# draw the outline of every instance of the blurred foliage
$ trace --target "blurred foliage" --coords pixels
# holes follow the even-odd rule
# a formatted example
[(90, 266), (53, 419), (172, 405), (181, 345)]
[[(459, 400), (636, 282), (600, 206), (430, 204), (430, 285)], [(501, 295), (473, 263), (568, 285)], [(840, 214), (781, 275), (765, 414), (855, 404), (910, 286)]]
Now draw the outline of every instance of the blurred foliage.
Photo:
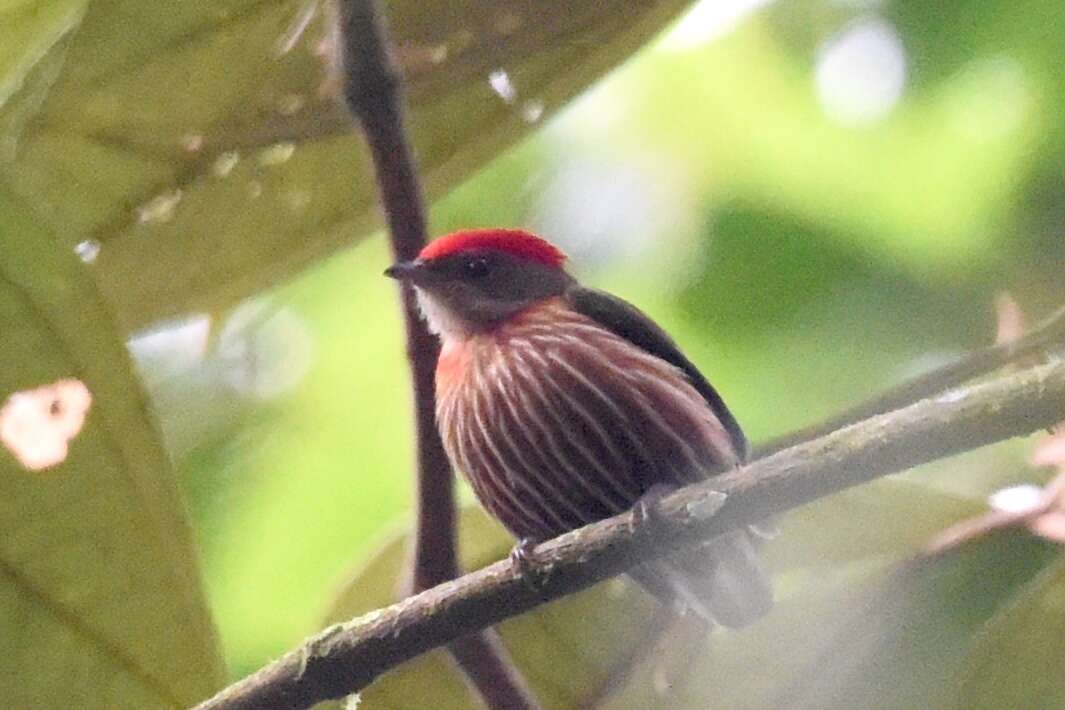
[[(79, 563), (62, 572), (159, 597), (122, 605), (131, 668), (208, 669), (157, 683), (174, 697), (193, 697), (219, 681), (211, 634), (192, 602), (179, 639), (162, 651), (135, 634), (174, 623), (175, 576), (190, 559), (153, 425), (147, 420), (113, 320), (131, 329), (202, 308), (215, 318), (212, 338), (161, 324), (171, 359), (143, 356), (143, 337), (132, 344), (189, 497), (203, 555), (208, 594), (233, 676), (249, 672), (318, 627), (336, 580), (346, 578), (330, 619), (364, 611), (393, 599), (404, 560), (401, 532), (365, 563), (384, 531), (407, 527), (412, 454), (402, 339), (381, 239), (322, 261), (372, 227), (372, 188), (343, 114), (317, 91), (326, 79), (318, 19), (286, 54), (279, 45), (301, 13), (302, 0), (182, 2), (165, 12), (134, 0), (8, 0), (0, 8), (0, 277), (31, 296), (34, 316), (3, 314), (1, 395), (77, 373), (96, 393), (95, 409), (64, 467), (38, 478), (4, 459), (3, 565), (26, 557)], [(400, 58), (411, 79), (414, 137), (432, 194), (434, 232), (475, 225), (526, 224), (564, 245), (583, 279), (631, 299), (664, 324), (717, 385), (755, 441), (808, 423), (993, 337), (992, 297), (1008, 288), (1034, 318), (1065, 300), (1065, 124), (1065, 80), (1058, 61), (1065, 6), (1053, 0), (850, 3), (813, 0), (777, 3), (703, 1), (685, 20), (562, 112), (563, 103), (642, 42), (684, 3), (452, 3), (389, 3)], [(984, 508), (989, 491), (1044, 477), (1025, 463), (1027, 444), (1014, 443), (960, 457), (820, 502), (781, 519), (781, 533), (766, 549), (781, 603), (768, 619), (742, 634), (701, 635), (684, 627), (625, 683), (605, 707), (986, 707), (1060, 707), (1061, 564), (1053, 547), (1018, 534), (1001, 535), (937, 560), (913, 561), (933, 533)], [(650, 606), (641, 593), (613, 582), (503, 625), (504, 640), (550, 707), (571, 707), (645, 631)], [(96, 678), (116, 679), (111, 698), (138, 705), (136, 683), (64, 635), (71, 633), (14, 597), (0, 608), (6, 657), (37, 663), (40, 684), (70, 671), (68, 651)], [(365, 693), (366, 707), (468, 707), (464, 686), (438, 653), (409, 664)], [(473, 567), (504, 555), (510, 544), (481, 515), (466, 512), (464, 561)], [(299, 386), (275, 384), (279, 364), (314, 358)], [(236, 328), (225, 307), (259, 294), (258, 317)], [(30, 511), (60, 509), (65, 514), (34, 517), (37, 533), (8, 536)], [(97, 538), (101, 560), (61, 546)], [(261, 335), (282, 313), (302, 327)], [(44, 507), (42, 485), (73, 487)], [(139, 482), (162, 492), (123, 503)], [(497, 152), (542, 123), (535, 136), (490, 161)], [(269, 292), (264, 290), (314, 262), (314, 270)], [(117, 617), (103, 615), (99, 635), (111, 633)], [(142, 530), (172, 530), (155, 545)], [(58, 589), (78, 588), (69, 578), (47, 580)], [(139, 544), (110, 547), (111, 535)], [(142, 481), (146, 455), (156, 475)]]

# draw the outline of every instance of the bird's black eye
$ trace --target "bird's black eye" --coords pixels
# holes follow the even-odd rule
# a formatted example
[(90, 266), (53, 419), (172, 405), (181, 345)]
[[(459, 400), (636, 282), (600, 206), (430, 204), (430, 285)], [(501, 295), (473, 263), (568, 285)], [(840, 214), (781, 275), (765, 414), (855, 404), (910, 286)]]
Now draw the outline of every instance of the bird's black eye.
[(467, 278), (474, 279), (484, 278), (489, 272), (489, 265), (487, 259), (483, 257), (477, 257), (469, 260), (465, 263), (464, 268), (465, 274)]

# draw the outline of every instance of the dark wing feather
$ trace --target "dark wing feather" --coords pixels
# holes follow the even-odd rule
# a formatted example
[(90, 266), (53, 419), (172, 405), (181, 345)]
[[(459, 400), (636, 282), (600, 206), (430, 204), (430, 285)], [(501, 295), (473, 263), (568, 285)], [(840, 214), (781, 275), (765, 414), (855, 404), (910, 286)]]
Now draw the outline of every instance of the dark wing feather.
[(575, 285), (563, 295), (573, 310), (592, 319), (616, 335), (625, 339), (644, 350), (674, 365), (683, 371), (696, 389), (705, 399), (728, 433), (741, 460), (746, 460), (748, 449), (745, 435), (719, 394), (694, 365), (682, 352), (670, 336), (639, 309), (622, 299), (604, 292)]

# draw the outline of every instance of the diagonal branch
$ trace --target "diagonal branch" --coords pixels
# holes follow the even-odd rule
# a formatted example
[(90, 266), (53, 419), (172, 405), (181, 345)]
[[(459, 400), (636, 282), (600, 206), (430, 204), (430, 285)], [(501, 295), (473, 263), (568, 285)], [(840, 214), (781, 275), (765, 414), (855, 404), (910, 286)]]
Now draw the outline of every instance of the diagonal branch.
[(197, 710), (300, 709), (363, 689), (384, 672), (417, 655), (591, 585), (642, 562), (867, 481), (941, 458), (1049, 427), (1065, 418), (1065, 362), (1057, 361), (956, 390), (866, 420), (777, 453), (729, 473), (683, 489), (663, 499), (658, 514), (635, 526), (632, 514), (622, 514), (562, 536), (535, 548), (533, 573), (509, 561), (500, 562), (386, 608), (326, 629), (277, 661), (198, 706)]
[[(396, 260), (414, 259), (426, 242), (426, 212), (414, 157), (405, 132), (402, 78), (389, 52), (382, 14), (374, 0), (338, 0), (333, 11), (347, 106), (362, 126), (372, 157), (391, 236), (392, 251)], [(437, 341), (421, 323), (412, 290), (402, 287), (401, 296), (407, 336), (406, 349), (411, 368), (414, 394), (417, 468), (417, 527), (414, 542), (411, 587), (418, 592), (458, 576), (455, 507), (451, 469), (435, 426), (434, 371), (438, 350)], [(451, 653), (487, 707), (498, 710), (531, 710), (538, 705), (492, 630), (455, 640)]]
[(1045, 360), (1053, 349), (1065, 347), (1065, 308), (1061, 308), (1024, 336), (975, 350), (952, 363), (904, 382), (874, 398), (845, 411), (824, 422), (786, 435), (757, 447), (753, 457), (761, 458), (802, 442), (819, 437), (856, 422), (897, 408), (926, 397), (930, 397), (962, 384), (991, 373), (1007, 365), (1035, 358)]

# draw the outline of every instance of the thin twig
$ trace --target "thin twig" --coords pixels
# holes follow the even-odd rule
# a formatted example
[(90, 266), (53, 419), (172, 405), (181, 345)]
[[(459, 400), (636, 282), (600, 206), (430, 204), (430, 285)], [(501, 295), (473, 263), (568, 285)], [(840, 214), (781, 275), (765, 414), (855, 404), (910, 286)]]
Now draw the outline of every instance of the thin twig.
[(537, 707), (532, 690), (511, 660), (499, 636), (494, 630), (486, 629), (481, 632), (455, 639), (449, 646), (452, 657), (465, 674), (472, 688), (489, 708), (505, 710)]
[[(1065, 508), (1065, 463), (1059, 463), (1059, 471), (1042, 489), (1036, 501), (1024, 510), (992, 510), (952, 525), (938, 533), (925, 545), (924, 554), (931, 557), (943, 555), (982, 538), (996, 531), (1016, 527), (1027, 527), (1037, 534), (1046, 534), (1040, 527), (1041, 518), (1045, 522), (1047, 514), (1055, 514)], [(1060, 425), (1052, 436), (1065, 436)], [(1061, 542), (1060, 535), (1050, 537), (1056, 541)]]
[[(381, 25), (372, 1), (345, 0), (339, 5), (345, 98), (352, 113), (360, 120), (372, 155), (386, 218), (390, 229), (393, 256), (397, 260), (414, 259), (426, 242), (426, 214), (415, 162), (405, 135), (400, 76), (388, 53)], [(434, 423), (434, 371), (438, 350), (437, 342), (421, 321), (412, 291), (402, 287), (401, 293), (407, 340), (406, 347), (413, 378), (417, 441), (418, 529), (415, 545), (415, 588), (426, 587), (455, 576), (458, 569), (454, 541), (455, 524), (451, 470)]]
[(957, 523), (936, 534), (925, 546), (922, 555), (929, 557), (938, 557), (952, 552), (965, 545), (983, 538), (996, 531), (1023, 526), (1029, 523), (1035, 515), (1050, 509), (1041, 505), (1038, 510), (1020, 512), (993, 510)]
[[(406, 138), (401, 74), (391, 56), (381, 10), (373, 0), (339, 0), (334, 10), (346, 104), (361, 124), (370, 149), (390, 231), (393, 256), (397, 261), (414, 259), (426, 242), (426, 213), (414, 155)], [(421, 322), (412, 290), (403, 287), (401, 293), (407, 338), (406, 348), (412, 374), (415, 411), (417, 474), (417, 520), (413, 551), (411, 586), (416, 593), (458, 576), (456, 519), (451, 468), (435, 426), (434, 370), (438, 352), (438, 343)], [(534, 710), (538, 705), (493, 631), (489, 630), (457, 641), (450, 651), (487, 706), (496, 710)]]
[(1045, 428), (1065, 419), (1065, 362), (1054, 362), (997, 377), (872, 418), (757, 461), (742, 468), (673, 493), (660, 501), (658, 513), (637, 526), (633, 514), (619, 515), (562, 536), (534, 549), (535, 575), (523, 565), (505, 560), (380, 610), (323, 631), (277, 661), (200, 705), (197, 710), (297, 710), (363, 689), (384, 672), (417, 655), (591, 585), (635, 565), (873, 479), (940, 458)]
[(845, 411), (819, 424), (796, 431), (758, 446), (752, 458), (762, 458), (802, 442), (811, 440), (859, 421), (893, 410), (924, 398), (929, 397), (993, 372), (1009, 364), (1022, 361), (1033, 356), (1045, 357), (1050, 349), (1065, 347), (1065, 308), (1061, 308), (1021, 338), (975, 350), (955, 362), (897, 385), (878, 396)]

